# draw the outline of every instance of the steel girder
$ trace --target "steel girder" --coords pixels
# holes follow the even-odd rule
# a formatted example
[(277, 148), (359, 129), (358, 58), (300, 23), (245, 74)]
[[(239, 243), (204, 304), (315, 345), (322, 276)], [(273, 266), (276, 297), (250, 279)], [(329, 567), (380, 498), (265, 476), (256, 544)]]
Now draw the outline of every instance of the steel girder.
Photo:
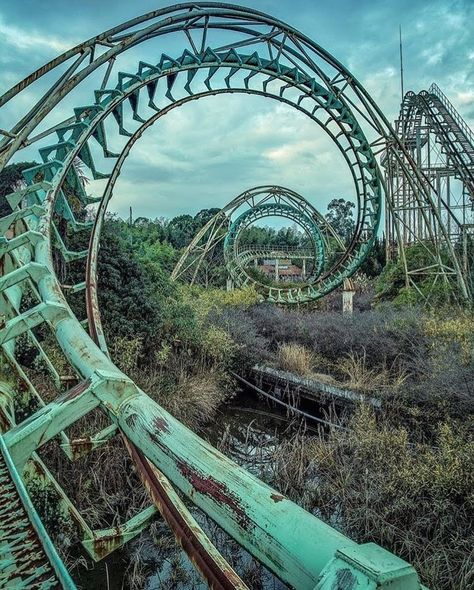
[(0, 436), (0, 588), (4, 588), (49, 590), (63, 588), (69, 590), (74, 590), (75, 586), (57, 553), (29, 497), (22, 480), (11, 458), (1, 433)]
[[(310, 241), (312, 247), (314, 268), (308, 280), (308, 284), (313, 284), (320, 275), (324, 267), (325, 261), (325, 254), (324, 239), (318, 226), (311, 218), (306, 216), (299, 208), (281, 203), (264, 203), (247, 210), (237, 217), (231, 224), (224, 240), (224, 258), (230, 275), (237, 286), (241, 286), (250, 283), (256, 285), (260, 292), (264, 292), (269, 300), (275, 299), (279, 301), (286, 301), (290, 302), (297, 301), (304, 302), (305, 287), (291, 288), (287, 289), (283, 288), (276, 289), (252, 278), (245, 269), (254, 256), (249, 252), (250, 258), (239, 251), (242, 232), (256, 220), (271, 216), (283, 217), (293, 221), (302, 227)], [(276, 298), (272, 293), (277, 292)]]
[(408, 92), (404, 96), (396, 128), (409, 158), (423, 177), (424, 186), (429, 198), (424, 198), (400, 166), (401, 146), (394, 145), (385, 153), (384, 164), (387, 187), (386, 212), (386, 228), (388, 256), (393, 257), (394, 253), (404, 258), (406, 249), (417, 244), (423, 249), (425, 262), (422, 266), (408, 268), (407, 284), (418, 290), (416, 278), (429, 280), (433, 289), (439, 281), (449, 288), (456, 280), (457, 273), (461, 273), (465, 299), (473, 300), (473, 270), (474, 262), (468, 251), (474, 239), (474, 218), (472, 205), (474, 200), (474, 135), (457, 111), (437, 86), (433, 84), (428, 91)]
[[(306, 114), (329, 135), (342, 155), (353, 178), (358, 205), (356, 234), (336, 273), (330, 278), (322, 276), (318, 288), (322, 294), (354, 272), (366, 257), (375, 238), (381, 211), (381, 179), (372, 148), (379, 149), (394, 132), (363, 88), (337, 60), (295, 29), (263, 13), (238, 6), (204, 2), (177, 5), (136, 18), (104, 33), (59, 56), (0, 97), (0, 107), (8, 103), (47, 73), (59, 73), (46, 93), (10, 130), (1, 132), (0, 155), (2, 168), (22, 148), (37, 142), (42, 163), (24, 173), (27, 188), (8, 195), (15, 217), (4, 220), (3, 279), (0, 295), (5, 322), (0, 332), (4, 358), (18, 375), (1, 374), (4, 382), (21, 380), (30, 396), (40, 398), (40, 409), (5, 433), (4, 441), (19, 472), (35, 460), (35, 452), (57, 435), (73, 449), (63, 430), (98, 406), (109, 416), (110, 427), (90, 441), (90, 449), (120, 431), (156, 505), (181, 539), (191, 541), (184, 546), (213, 588), (244, 587), (188, 516), (167, 481), (171, 482), (261, 562), (292, 587), (327, 589), (340, 582), (372, 588), (419, 590), (418, 575), (410, 565), (373, 544), (359, 546), (234, 464), (165, 412), (116, 367), (106, 354), (105, 343), (97, 337), (98, 309), (91, 294), (95, 284), (94, 261), (98, 255), (100, 224), (122, 165), (133, 145), (146, 128), (172, 109), (193, 100), (217, 93), (240, 92), (272, 97)], [(49, 404), (44, 404), (16, 360), (15, 342), (22, 333), (34, 340), (34, 330), (42, 324), (53, 332), (78, 383)], [(74, 165), (78, 158), (89, 170), (94, 179), (108, 178), (88, 252), (70, 252), (56, 224), (58, 219), (66, 221), (72, 231), (88, 231), (90, 226), (77, 220), (75, 210), (99, 200), (88, 195)], [(86, 283), (90, 336), (68, 306), (66, 294), (55, 271), (53, 248), (57, 248), (66, 263), (89, 256)], [(118, 72), (118, 85), (110, 86), (111, 76), (123, 52), (155, 39), (166, 41), (169, 34), (180, 34), (190, 46), (176, 58), (163, 53), (157, 63), (140, 62), (135, 73)], [(47, 127), (56, 106), (102, 65), (106, 71), (90, 105), (75, 107), (73, 117)], [(151, 513), (149, 509), (113, 539), (104, 534), (83, 540), (86, 547), (107, 540), (114, 547), (138, 531)], [(26, 311), (20, 306), (28, 288), (40, 302)], [(354, 111), (370, 126), (373, 139), (369, 144)], [(115, 159), (113, 171), (101, 172), (108, 159)], [(201, 77), (196, 74), (203, 73), (200, 90), (192, 89)], [(37, 271), (31, 273), (22, 269), (32, 263)], [(33, 135), (39, 123), (47, 130)], [(77, 292), (84, 286), (80, 283), (72, 288)], [(222, 33), (230, 36), (223, 46)]]
[[(201, 228), (183, 253), (172, 273), (172, 279), (192, 283), (199, 282), (199, 269), (204, 265), (206, 258), (212, 259), (211, 264), (225, 262), (231, 271), (231, 275), (236, 284), (241, 286), (252, 284), (256, 286), (264, 298), (282, 303), (303, 303), (322, 296), (315, 285), (309, 289), (307, 285), (296, 288), (274, 287), (268, 288), (268, 285), (259, 284), (243, 270), (243, 254), (239, 248), (239, 242), (233, 234), (237, 228), (235, 214), (244, 216), (239, 223), (239, 233), (244, 228), (240, 223), (246, 221), (253, 222), (254, 218), (270, 215), (285, 216), (301, 224), (313, 244), (313, 253), (311, 258), (316, 261), (313, 279), (318, 279), (324, 269), (324, 277), (329, 283), (328, 291), (339, 286), (339, 277), (331, 286), (331, 278), (337, 275), (337, 271), (347, 256), (346, 246), (322, 214), (306, 199), (294, 191), (277, 185), (255, 187), (245, 191), (231, 201)], [(330, 254), (336, 259), (329, 266), (325, 266)], [(252, 257), (249, 248), (245, 259), (250, 261)], [(222, 248), (222, 255), (214, 253)], [(312, 286), (317, 281), (311, 280)]]

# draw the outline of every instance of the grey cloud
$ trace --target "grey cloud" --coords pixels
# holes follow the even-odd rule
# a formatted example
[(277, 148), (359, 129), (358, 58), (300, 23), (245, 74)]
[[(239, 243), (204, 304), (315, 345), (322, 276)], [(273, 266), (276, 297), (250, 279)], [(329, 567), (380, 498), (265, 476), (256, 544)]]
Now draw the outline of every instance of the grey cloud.
[[(249, 186), (272, 182), (284, 184), (312, 198), (322, 207), (334, 196), (351, 197), (353, 190), (347, 175), (341, 172), (341, 161), (320, 130), (301, 115), (272, 101), (236, 96), (202, 100), (177, 110), (161, 120), (138, 143), (125, 165), (111, 207), (124, 215), (132, 201), (137, 215), (170, 215), (222, 204)], [(326, 3), (309, 0), (241, 0), (242, 4), (271, 13), (295, 26), (333, 53), (364, 83), (390, 119), (398, 115), (400, 95), (398, 65), (398, 24), (402, 23), (405, 54), (405, 87), (419, 91), (435, 80), (472, 125), (474, 110), (468, 98), (456, 103), (461, 94), (474, 93), (474, 57), (468, 59), (474, 48), (473, 1), (427, 0), (342, 0)], [(32, 50), (22, 49), (10, 39), (0, 40), (1, 92), (55, 55), (54, 43), (83, 40), (124, 20), (166, 5), (155, 0), (137, 0), (133, 4), (104, 0), (99, 5), (93, 0), (85, 0), (79, 4), (48, 0), (40, 5), (34, 0), (23, 0), (2, 5), (0, 9), (0, 24), (32, 34), (40, 32), (46, 39)], [(76, 104), (88, 104), (95, 86), (91, 83), (77, 90), (61, 104), (61, 115), (68, 117)], [(140, 52), (139, 47), (121, 57), (120, 70), (133, 71)], [(10, 127), (19, 114), (8, 108), (1, 115), (1, 127)], [(163, 48), (157, 43), (146, 47), (151, 62), (156, 61)], [(169, 50), (171, 54), (178, 52), (180, 40), (177, 36)], [(24, 110), (33, 98), (27, 95)], [(33, 157), (30, 150), (20, 158)]]

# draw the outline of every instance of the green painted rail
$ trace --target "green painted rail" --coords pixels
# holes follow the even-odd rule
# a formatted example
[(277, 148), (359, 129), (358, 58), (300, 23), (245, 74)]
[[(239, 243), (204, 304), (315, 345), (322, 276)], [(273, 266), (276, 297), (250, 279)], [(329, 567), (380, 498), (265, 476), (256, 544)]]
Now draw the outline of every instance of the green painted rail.
[(30, 499), (22, 480), (19, 476), (1, 434), (0, 436), (0, 588), (12, 590), (26, 590), (31, 589), (40, 590), (61, 589), (74, 590), (75, 586), (57, 553)]
[[(337, 266), (306, 288), (305, 301), (322, 297), (344, 283), (364, 262), (376, 238), (382, 211), (382, 180), (373, 149), (398, 140), (387, 121), (358, 81), (334, 58), (300, 32), (270, 16), (248, 8), (218, 3), (199, 2), (175, 5), (139, 17), (106, 32), (59, 56), (0, 97), (1, 107), (48, 72), (54, 81), (48, 92), (0, 140), (0, 169), (24, 147), (39, 141), (39, 164), (23, 172), (26, 186), (6, 196), (13, 212), (0, 221), (0, 349), (2, 366), (1, 387), (9, 390), (13, 406), (23, 398), (33, 409), (25, 420), (9, 427), (0, 440), (0, 509), (1, 588), (37, 588), (74, 587), (28, 497), (22, 478), (46, 442), (58, 437), (69, 459), (105, 446), (112, 436), (124, 435), (142, 480), (154, 502), (170, 523), (178, 524), (181, 532), (174, 532), (193, 560), (198, 552), (203, 575), (213, 588), (242, 588), (242, 583), (228, 572), (200, 531), (195, 531), (194, 545), (185, 531), (195, 527), (175, 490), (179, 490), (287, 585), (298, 590), (421, 590), (417, 573), (410, 564), (373, 543), (359, 545), (241, 468), (180, 423), (144, 392), (110, 360), (101, 330), (97, 299), (90, 295), (97, 287), (96, 267), (100, 241), (100, 226), (122, 166), (138, 137), (161, 117), (184, 104), (208, 96), (236, 92), (273, 98), (302, 113), (332, 140), (352, 176), (358, 205), (356, 233)], [(56, 490), (66, 511), (83, 534), (82, 545), (98, 560), (140, 532), (155, 513), (153, 504), (112, 530), (92, 531), (46, 467), (36, 476)], [(162, 52), (151, 64), (141, 60), (134, 72), (111, 72), (122, 53), (154, 38), (165, 41), (178, 32), (188, 45), (174, 57)], [(42, 358), (57, 387), (58, 397), (47, 404), (28, 378), (17, 356), (17, 343), (26, 336)], [(105, 73), (89, 104), (76, 107), (70, 117), (58, 124), (56, 107), (66, 95), (104, 65)], [(99, 407), (109, 424), (88, 438), (70, 440), (67, 428)], [(56, 273), (55, 260), (78, 263), (88, 257), (85, 280), (65, 287)], [(36, 338), (38, 329), (49, 330), (63, 353), (68, 369), (61, 375)], [(79, 160), (95, 180), (108, 179), (102, 198), (88, 194), (75, 165)], [(92, 232), (89, 251), (70, 251), (64, 225), (72, 232)], [(76, 318), (68, 303), (69, 293), (86, 294), (87, 318)], [(100, 200), (97, 223), (82, 222), (85, 207)], [(365, 119), (381, 133), (370, 145), (362, 126)], [(232, 35), (232, 41), (222, 46), (224, 35)], [(38, 126), (46, 131), (33, 135)]]

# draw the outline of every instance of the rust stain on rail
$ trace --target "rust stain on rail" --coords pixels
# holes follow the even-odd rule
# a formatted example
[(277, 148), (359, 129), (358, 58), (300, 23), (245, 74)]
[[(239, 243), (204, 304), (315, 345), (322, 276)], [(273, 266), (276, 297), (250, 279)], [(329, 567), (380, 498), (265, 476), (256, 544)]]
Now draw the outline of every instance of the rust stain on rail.
[(216, 503), (227, 506), (235, 516), (238, 523), (244, 530), (249, 530), (251, 524), (251, 520), (241, 505), (239, 498), (231, 492), (226, 484), (217, 480), (210, 476), (207, 476), (201, 473), (193, 467), (181, 461), (178, 461), (178, 468), (181, 473), (191, 484), (196, 491), (201, 494), (212, 498)]
[(275, 493), (272, 493), (270, 497), (276, 503), (280, 502), (286, 498), (283, 495)]
[(96, 537), (92, 540), (93, 550), (99, 559), (102, 559), (108, 555), (123, 544), (123, 532), (121, 527), (116, 527), (114, 533), (100, 537)]
[(58, 403), (64, 403), (72, 400), (78, 397), (83, 393), (90, 387), (91, 383), (91, 379), (87, 379), (82, 381), (67, 391), (62, 395), (58, 399)]
[(192, 561), (201, 572), (210, 588), (217, 590), (248, 590), (248, 588), (235, 572), (206, 540), (204, 532), (186, 516), (186, 509), (174, 503), (171, 496), (172, 486), (159, 470), (151, 464), (133, 444), (130, 440), (124, 436), (125, 444), (137, 468), (139, 474), (144, 484), (161, 514), (172, 530), (176, 539)]
[(156, 416), (153, 420), (152, 425), (160, 432), (161, 432), (169, 434), (170, 430), (168, 422), (164, 418), (160, 416)]

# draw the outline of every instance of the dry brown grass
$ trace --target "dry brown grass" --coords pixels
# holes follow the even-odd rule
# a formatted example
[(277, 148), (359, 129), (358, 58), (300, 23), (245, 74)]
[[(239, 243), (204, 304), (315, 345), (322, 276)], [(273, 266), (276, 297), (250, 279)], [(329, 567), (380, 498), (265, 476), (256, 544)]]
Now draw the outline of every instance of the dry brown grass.
[(328, 522), (337, 522), (337, 528), (358, 542), (375, 542), (410, 562), (418, 572), (423, 583), (433, 590), (471, 590), (474, 586), (474, 565), (472, 557), (474, 530), (471, 517), (474, 506), (472, 491), (474, 484), (474, 441), (468, 424), (438, 424), (435, 428), (435, 439), (432, 444), (411, 442), (407, 429), (393, 426), (387, 420), (377, 420), (372, 410), (365, 406), (360, 406), (346, 431), (332, 431), (329, 436), (296, 438), (284, 442), (276, 457), (275, 486), (306, 506), (317, 509), (322, 518)]
[(184, 373), (180, 375), (177, 386), (168, 394), (158, 398), (158, 402), (175, 417), (184, 423), (193, 430), (197, 430), (199, 426), (213, 419), (219, 407), (225, 400), (228, 394), (221, 382), (221, 376), (218, 372), (208, 372), (190, 376)]
[(278, 490), (300, 505), (307, 509), (311, 507), (314, 496), (314, 491), (313, 464), (312, 455), (308, 447), (309, 440), (304, 428), (300, 428), (294, 435), (283, 439), (273, 452), (271, 465), (272, 479), (271, 483), (276, 486)]
[(401, 370), (393, 371), (386, 367), (377, 370), (368, 368), (366, 352), (365, 350), (360, 354), (352, 352), (347, 355), (337, 364), (337, 368), (346, 378), (345, 385), (353, 389), (358, 389), (368, 391), (381, 391), (389, 387), (392, 391), (399, 388), (407, 378), (407, 374)]
[(280, 345), (277, 358), (279, 367), (283, 370), (300, 375), (307, 375), (311, 374), (313, 360), (311, 351), (299, 344), (294, 343)]

